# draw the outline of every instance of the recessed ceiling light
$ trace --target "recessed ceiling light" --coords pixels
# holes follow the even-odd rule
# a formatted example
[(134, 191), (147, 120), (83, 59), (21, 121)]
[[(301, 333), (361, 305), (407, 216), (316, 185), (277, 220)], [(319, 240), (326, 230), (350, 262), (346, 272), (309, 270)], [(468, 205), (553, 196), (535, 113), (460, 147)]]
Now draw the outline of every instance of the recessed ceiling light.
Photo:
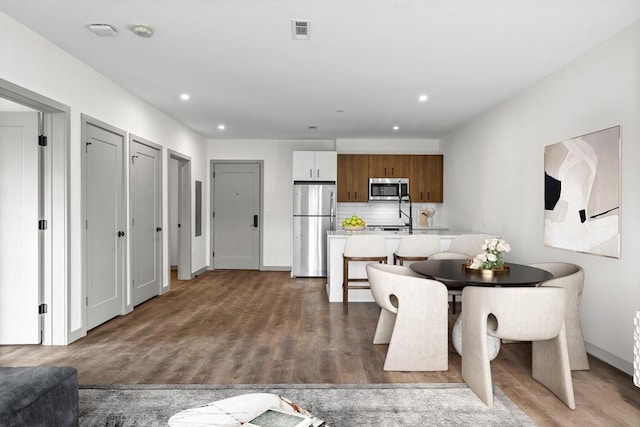
[(393, 126), (393, 130), (395, 131), (399, 130), (399, 126), (395, 125), (397, 126)]
[(132, 32), (133, 32), (140, 37), (146, 38), (150, 38), (153, 34), (153, 30), (150, 26), (141, 24), (136, 24), (138, 25), (133, 25), (131, 28)]
[(184, 93), (180, 95), (180, 98), (185, 101), (190, 99), (190, 95), (185, 93)]
[(428, 96), (424, 94), (418, 97), (419, 102), (426, 102), (428, 100)]
[(225, 129), (225, 125), (223, 124), (219, 124), (218, 127), (219, 130), (223, 130)]
[(114, 37), (118, 35), (118, 33), (116, 29), (110, 25), (106, 24), (89, 24), (88, 27), (92, 32), (99, 36), (104, 37)]

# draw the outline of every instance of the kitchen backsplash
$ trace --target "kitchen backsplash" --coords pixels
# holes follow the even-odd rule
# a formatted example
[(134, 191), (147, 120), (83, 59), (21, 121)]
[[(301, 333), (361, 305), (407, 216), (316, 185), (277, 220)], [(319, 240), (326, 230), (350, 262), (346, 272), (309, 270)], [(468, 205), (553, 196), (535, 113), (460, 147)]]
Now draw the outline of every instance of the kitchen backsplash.
[[(367, 225), (403, 225), (407, 220), (406, 216), (399, 217), (398, 202), (370, 202), (368, 203), (337, 203), (337, 216), (338, 224), (344, 219), (353, 215), (360, 217), (365, 221)], [(412, 215), (414, 227), (418, 227), (418, 210), (429, 208), (435, 209), (435, 214), (433, 218), (431, 226), (436, 227), (440, 225), (440, 208), (441, 204), (431, 203), (414, 203)], [(402, 210), (408, 214), (409, 204), (403, 201)]]

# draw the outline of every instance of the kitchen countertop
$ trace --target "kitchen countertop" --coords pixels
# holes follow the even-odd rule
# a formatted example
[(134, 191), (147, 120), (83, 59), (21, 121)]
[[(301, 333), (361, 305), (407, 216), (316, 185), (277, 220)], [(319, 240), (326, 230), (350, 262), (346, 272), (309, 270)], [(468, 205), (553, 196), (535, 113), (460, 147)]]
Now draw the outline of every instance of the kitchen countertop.
[[(370, 229), (366, 229), (359, 231), (352, 231), (339, 229), (337, 230), (327, 232), (328, 236), (339, 236), (362, 235), (381, 235), (385, 236), (404, 235), (409, 235), (408, 230), (392, 231)], [(464, 232), (453, 232), (447, 228), (439, 227), (420, 228), (414, 227), (413, 230), (413, 234), (430, 234), (444, 236), (464, 234)]]
[[(386, 231), (365, 229), (361, 231), (346, 231), (341, 229), (334, 231), (329, 231), (327, 237), (327, 280), (326, 289), (329, 302), (342, 302), (343, 261), (342, 256), (347, 238), (352, 235), (378, 235), (384, 238), (389, 262), (393, 261), (393, 254), (398, 248), (401, 238), (409, 235), (408, 231)], [(468, 231), (433, 227), (431, 228), (414, 228), (414, 234), (425, 234), (438, 236), (441, 244), (441, 251), (447, 251), (454, 237), (458, 235), (471, 233)], [(370, 289), (355, 289), (350, 291), (349, 301), (356, 302), (374, 302)], [(366, 277), (365, 267), (367, 262), (351, 262), (349, 270), (353, 273), (353, 277)]]

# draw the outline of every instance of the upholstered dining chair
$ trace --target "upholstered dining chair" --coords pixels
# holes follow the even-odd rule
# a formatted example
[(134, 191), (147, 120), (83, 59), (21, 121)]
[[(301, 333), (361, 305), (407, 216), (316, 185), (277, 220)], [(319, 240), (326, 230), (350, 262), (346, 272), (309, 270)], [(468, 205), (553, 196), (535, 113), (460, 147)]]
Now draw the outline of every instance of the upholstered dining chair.
[(404, 265), (404, 261), (415, 261), (428, 259), (432, 254), (441, 252), (440, 236), (424, 234), (412, 234), (414, 235), (403, 236), (400, 240), (397, 251), (393, 255), (393, 264)]
[(448, 345), (447, 294), (446, 287), (440, 282), (420, 277), (407, 267), (370, 263), (366, 268), (374, 300), (382, 308), (373, 341), (374, 344), (389, 344), (383, 368), (386, 371), (443, 371), (448, 369)]
[(560, 287), (565, 289), (567, 294), (565, 318), (565, 324), (570, 364), (572, 370), (589, 370), (589, 363), (585, 347), (579, 312), (579, 308), (584, 286), (584, 270), (579, 266), (571, 263), (555, 262), (548, 262), (546, 263), (540, 263), (530, 264), (530, 266), (542, 269), (551, 272), (554, 277), (546, 282), (542, 282), (540, 286)]
[(551, 287), (503, 288), (468, 286), (463, 290), (464, 308), (462, 331), (462, 377), (467, 384), (489, 408), (493, 406), (493, 396), (491, 372), (486, 339), (487, 334), (502, 339), (532, 341), (532, 376), (553, 393), (571, 409), (575, 409), (575, 401), (564, 324), (566, 300), (566, 289)]
[[(461, 282), (451, 281), (442, 281), (446, 286), (448, 291), (448, 295), (452, 297), (452, 313), (456, 315), (456, 297), (462, 295), (462, 291), (466, 284)], [(428, 259), (435, 260), (443, 260), (447, 259), (460, 260), (462, 264), (466, 261), (471, 261), (471, 256), (464, 254), (460, 253), (446, 252), (440, 252), (431, 255)]]
[[(348, 298), (350, 289), (368, 289), (370, 288), (365, 271), (361, 277), (355, 277), (350, 274), (350, 266), (351, 262), (370, 262), (387, 263), (387, 255), (385, 238), (373, 235), (352, 235), (347, 237), (343, 254), (343, 301), (344, 309), (348, 314)], [(360, 284), (350, 284), (354, 282)]]

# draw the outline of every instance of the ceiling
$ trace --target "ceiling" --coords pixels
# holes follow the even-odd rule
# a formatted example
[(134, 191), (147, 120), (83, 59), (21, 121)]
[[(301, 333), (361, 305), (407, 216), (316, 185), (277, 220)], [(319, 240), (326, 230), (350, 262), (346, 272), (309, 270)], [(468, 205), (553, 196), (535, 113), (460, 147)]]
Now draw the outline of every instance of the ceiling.
[[(0, 9), (142, 99), (208, 138), (243, 139), (437, 138), (520, 91), (640, 19), (640, 0), (588, 0), (451, 1), (437, 0), (411, 1), (326, 1), (87, 0), (0, 0)], [(291, 20), (309, 20), (310, 40), (293, 40)], [(92, 23), (108, 23), (119, 31), (117, 37), (99, 37), (87, 29)], [(147, 24), (155, 31), (151, 38), (139, 38), (130, 29), (133, 24)], [(420, 94), (428, 94), (428, 102), (417, 101)], [(190, 95), (188, 102), (180, 99), (182, 92)]]

